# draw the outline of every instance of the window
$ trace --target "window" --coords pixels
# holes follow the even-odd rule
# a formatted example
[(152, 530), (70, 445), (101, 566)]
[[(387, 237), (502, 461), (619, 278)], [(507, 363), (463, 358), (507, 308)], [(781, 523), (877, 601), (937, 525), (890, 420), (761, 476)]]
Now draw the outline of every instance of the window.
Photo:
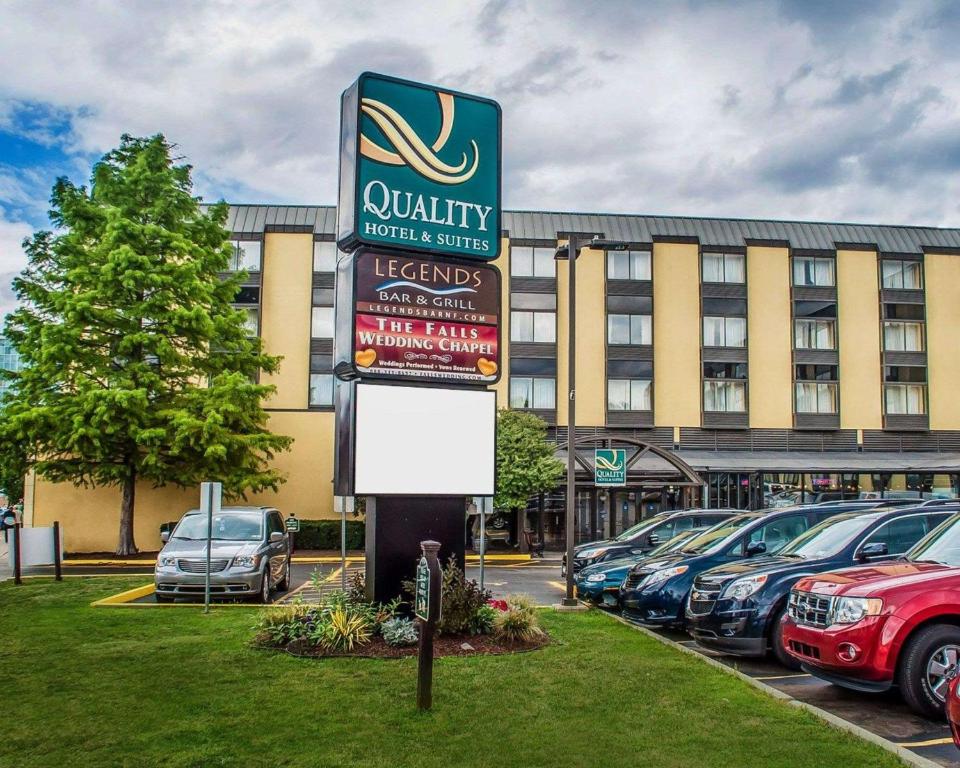
[(512, 311), (510, 323), (510, 337), (512, 342), (525, 342), (554, 343), (556, 339), (556, 316), (554, 312)]
[(887, 555), (892, 556), (902, 555), (928, 533), (927, 520), (926, 515), (911, 515), (911, 516), (895, 519), (879, 527), (863, 542), (863, 546), (875, 543), (883, 543), (887, 545)]
[(923, 285), (922, 276), (922, 263), (918, 261), (912, 261), (888, 259), (882, 259), (881, 265), (882, 288), (901, 289), (922, 289)]
[(797, 364), (795, 368), (795, 379), (799, 381), (838, 381), (838, 367), (831, 365)]
[(608, 344), (639, 345), (648, 345), (652, 343), (652, 317), (647, 315), (608, 314)]
[(747, 379), (747, 363), (740, 363), (703, 362), (703, 377), (709, 379), (739, 379), (743, 380)]
[(924, 304), (893, 303), (883, 303), (883, 318), (886, 320), (924, 320)]
[(259, 316), (258, 309), (254, 307), (255, 308), (244, 308), (239, 310), (244, 314), (244, 325), (249, 336), (256, 337), (259, 333)]
[(796, 413), (837, 414), (837, 383), (797, 382), (795, 386), (796, 402)]
[(702, 253), (702, 282), (709, 283), (745, 283), (745, 258), (744, 254)]
[(608, 411), (648, 411), (652, 410), (651, 397), (651, 381), (634, 379), (608, 379)]
[(834, 259), (829, 257), (793, 257), (793, 280), (795, 286), (835, 286), (835, 266)]
[(262, 243), (259, 241), (233, 241), (233, 251), (228, 269), (230, 271), (238, 271), (259, 272), (261, 269), (261, 255)]
[(336, 243), (329, 241), (315, 241), (313, 249), (313, 272), (332, 272), (336, 271), (337, 259), (338, 254)]
[(796, 319), (795, 324), (795, 345), (797, 349), (835, 349), (835, 321), (829, 320)]
[(741, 317), (703, 317), (703, 347), (744, 347), (746, 343), (746, 319)]
[(334, 335), (334, 307), (312, 307), (311, 332), (311, 338), (332, 338)]
[(708, 412), (746, 412), (746, 383), (741, 381), (707, 380), (704, 383), (704, 410)]
[(890, 383), (926, 383), (926, 366), (885, 366), (884, 371), (884, 381)]
[(312, 407), (329, 407), (333, 405), (334, 383), (334, 377), (332, 373), (311, 373), (309, 383), (309, 405)]
[(556, 383), (554, 378), (516, 377), (510, 377), (510, 407), (516, 409), (540, 409), (551, 410), (555, 409), (555, 391)]
[(268, 533), (278, 532), (285, 533), (285, 525), (280, 515), (276, 512), (268, 513)]
[(714, 298), (704, 297), (701, 303), (702, 311), (702, 315), (707, 316), (737, 316), (746, 317), (747, 313), (747, 303), (745, 299)]
[(234, 299), (234, 304), (258, 304), (260, 297), (260, 286), (240, 286)]
[(758, 542), (764, 542), (766, 546), (765, 554), (771, 554), (775, 553), (788, 543), (806, 531), (809, 525), (806, 513), (798, 515), (789, 515), (778, 518), (754, 530), (749, 537), (749, 543)]
[(925, 413), (925, 386), (921, 384), (884, 384), (884, 390), (885, 412), (890, 415), (921, 415)]
[(556, 263), (554, 259), (555, 249), (546, 247), (512, 246), (510, 250), (511, 270), (511, 275), (519, 277), (537, 277), (554, 278), (556, 274)]
[(883, 322), (884, 349), (888, 351), (907, 351), (918, 352), (924, 349), (923, 341), (922, 324), (910, 322)]
[(630, 250), (626, 251), (607, 251), (607, 277), (611, 280), (631, 280), (640, 281), (651, 280), (651, 252), (643, 250)]

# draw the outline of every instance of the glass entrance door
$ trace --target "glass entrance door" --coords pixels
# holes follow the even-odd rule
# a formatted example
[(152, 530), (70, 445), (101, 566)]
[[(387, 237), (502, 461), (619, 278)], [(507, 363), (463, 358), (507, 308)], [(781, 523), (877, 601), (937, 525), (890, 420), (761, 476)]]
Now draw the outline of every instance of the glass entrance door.
[(610, 500), (610, 510), (611, 530), (610, 534), (611, 538), (618, 535), (635, 524), (639, 519), (637, 506), (638, 492), (626, 490), (618, 490), (609, 492)]

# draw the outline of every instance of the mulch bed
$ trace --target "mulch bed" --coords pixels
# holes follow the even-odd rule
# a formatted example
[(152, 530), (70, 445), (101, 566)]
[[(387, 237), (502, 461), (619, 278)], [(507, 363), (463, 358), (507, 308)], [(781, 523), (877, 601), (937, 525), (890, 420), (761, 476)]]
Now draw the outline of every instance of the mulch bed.
[[(525, 652), (537, 650), (549, 644), (549, 637), (545, 635), (539, 639), (529, 643), (500, 641), (489, 635), (477, 636), (440, 636), (434, 638), (434, 657), (451, 656), (494, 655)], [(349, 652), (332, 652), (310, 645), (303, 641), (293, 641), (284, 650), (294, 656), (316, 658), (347, 657), (372, 658), (398, 658), (416, 656), (418, 651), (417, 645), (405, 647), (392, 647), (379, 636)]]

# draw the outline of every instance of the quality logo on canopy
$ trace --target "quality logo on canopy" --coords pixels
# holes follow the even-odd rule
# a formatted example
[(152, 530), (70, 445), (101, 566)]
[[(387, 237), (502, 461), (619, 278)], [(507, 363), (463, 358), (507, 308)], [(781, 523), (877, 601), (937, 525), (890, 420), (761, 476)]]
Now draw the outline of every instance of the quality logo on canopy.
[(499, 256), (501, 227), (501, 154), (500, 149), (501, 111), (492, 100), (366, 72), (343, 95), (341, 105), (341, 152), (338, 242), (343, 251), (362, 245), (385, 247), (491, 261)]
[(626, 485), (626, 449), (618, 448), (605, 449), (596, 448), (594, 458), (595, 486), (619, 486)]

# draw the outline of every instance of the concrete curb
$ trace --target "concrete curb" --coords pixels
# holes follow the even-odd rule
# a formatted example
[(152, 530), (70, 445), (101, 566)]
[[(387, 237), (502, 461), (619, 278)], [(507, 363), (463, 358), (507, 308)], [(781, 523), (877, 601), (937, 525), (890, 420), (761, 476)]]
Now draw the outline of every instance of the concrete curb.
[(932, 761), (820, 708), (795, 699), (787, 693), (766, 684), (741, 672), (658, 634), (646, 628), (632, 623), (617, 615), (602, 610), (603, 614), (669, 647), (693, 657), (730, 675), (740, 679), (768, 695), (789, 705), (807, 711), (835, 728), (848, 732), (893, 754), (912, 768), (944, 768), (941, 764)]

